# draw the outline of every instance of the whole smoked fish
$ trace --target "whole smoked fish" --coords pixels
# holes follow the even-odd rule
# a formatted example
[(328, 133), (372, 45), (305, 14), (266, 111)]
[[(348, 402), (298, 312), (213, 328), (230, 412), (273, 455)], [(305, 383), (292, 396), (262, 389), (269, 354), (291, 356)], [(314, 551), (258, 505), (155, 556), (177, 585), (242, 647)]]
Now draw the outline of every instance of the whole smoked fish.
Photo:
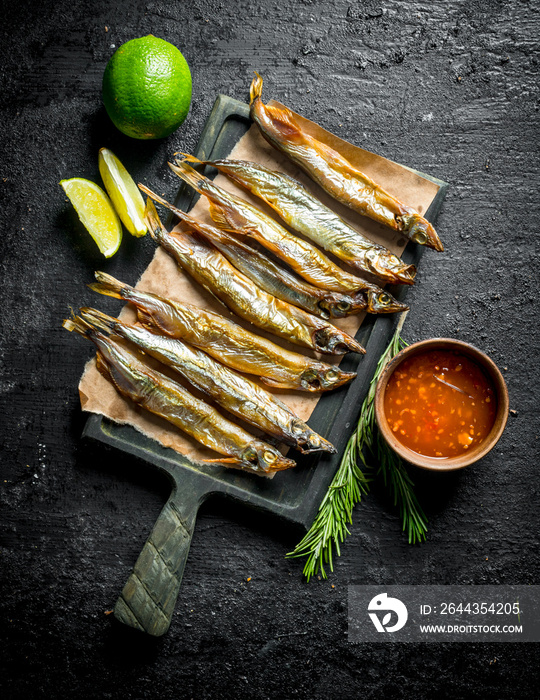
[(258, 126), (263, 137), (274, 147), (284, 153), (316, 182), (329, 194), (343, 204), (360, 213), (402, 234), (415, 242), (441, 252), (444, 248), (433, 226), (413, 208), (404, 204), (387, 192), (370, 178), (355, 167), (345, 158), (335, 150), (303, 131), (290, 109), (263, 104), (261, 97), (263, 80), (257, 72), (250, 88), (250, 114), (252, 119)]
[(222, 458), (205, 461), (262, 475), (269, 475), (295, 466), (294, 460), (284, 457), (276, 448), (257, 438), (225, 418), (214, 408), (194, 396), (180, 385), (159, 372), (150, 368), (131, 352), (112, 339), (75, 317), (64, 321), (64, 326), (67, 330), (74, 331), (91, 340), (97, 347), (97, 365), (99, 370), (114, 386), (120, 394), (145, 409), (163, 418), (205, 446), (222, 455)]
[[(344, 354), (350, 351), (364, 353), (365, 349), (351, 336), (328, 322), (269, 294), (255, 285), (251, 280), (234, 268), (226, 258), (214, 247), (208, 244), (193, 232), (170, 233), (162, 226), (153, 203), (148, 199), (144, 218), (152, 236), (179, 264), (189, 274), (214, 296), (240, 317), (263, 329), (295, 344), (328, 354)], [(147, 188), (143, 189), (151, 198), (161, 199)]]
[(257, 163), (243, 160), (222, 159), (202, 161), (188, 154), (182, 154), (187, 162), (211, 166), (258, 197), (275, 210), (278, 214), (291, 228), (305, 236), (360, 272), (370, 273), (389, 283), (413, 284), (416, 271), (415, 265), (405, 263), (385, 247), (370, 240), (340, 217), (306, 189), (302, 183), (290, 176)]
[(288, 407), (277, 398), (251, 380), (218, 362), (201, 350), (192, 347), (180, 340), (154, 333), (143, 326), (127, 324), (93, 308), (81, 308), (78, 316), (97, 330), (120, 336), (134, 344), (139, 349), (170, 367), (187, 380), (190, 384), (216, 402), (224, 409), (254, 426), (305, 453), (316, 451), (336, 452), (330, 443), (315, 432)]
[[(201, 221), (152, 193), (154, 198), (173, 212), (184, 222), (199, 233), (222, 253), (234, 267), (252, 280), (258, 286), (279, 299), (325, 319), (344, 317), (365, 310), (372, 311), (373, 301), (377, 306), (377, 300), (358, 293), (353, 295), (337, 292), (327, 291), (310, 284), (299, 278), (287, 269), (227, 231), (207, 224)], [(141, 185), (143, 191), (150, 193), (148, 189)]]
[[(323, 289), (339, 292), (363, 294), (368, 296), (368, 307), (379, 314), (383, 309), (387, 312), (402, 311), (408, 308), (380, 287), (343, 270), (313, 244), (290, 233), (286, 229), (260, 209), (218, 186), (183, 160), (176, 164), (168, 163), (172, 170), (181, 178), (209, 200), (210, 214), (219, 227), (232, 230), (237, 234), (251, 237), (290, 266), (299, 275), (311, 284)], [(145, 191), (144, 185), (139, 187)]]
[(225, 365), (241, 372), (257, 376), (270, 387), (311, 392), (329, 391), (348, 383), (356, 376), (356, 372), (345, 372), (338, 367), (283, 348), (269, 340), (246, 330), (238, 324), (219, 314), (187, 303), (165, 298), (130, 286), (101, 271), (95, 271), (96, 283), (89, 284), (90, 288), (99, 293), (129, 302), (137, 308), (140, 322), (152, 329), (200, 348)]

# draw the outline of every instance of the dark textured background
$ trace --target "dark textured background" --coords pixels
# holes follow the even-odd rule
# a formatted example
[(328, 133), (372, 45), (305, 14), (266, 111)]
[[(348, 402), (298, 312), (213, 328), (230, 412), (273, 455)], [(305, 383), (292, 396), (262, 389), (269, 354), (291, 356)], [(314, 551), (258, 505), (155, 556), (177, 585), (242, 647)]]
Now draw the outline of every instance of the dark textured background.
[[(537, 270), (538, 186), (538, 58), (539, 2), (453, 0), (418, 2), (259, 0), (172, 2), (138, 0), (134, 2), (2, 2), (1, 180), (1, 328), (0, 421), (2, 432), (1, 529), (1, 685), (7, 698), (260, 698), (411, 697), (493, 698), (538, 697), (538, 645), (480, 644), (351, 646), (346, 639), (347, 587), (350, 583), (527, 584), (539, 581), (538, 528)], [(154, 243), (126, 236), (119, 254), (104, 263), (57, 184), (62, 177), (83, 176), (98, 181), (97, 152), (102, 145), (112, 148), (135, 177), (172, 196), (178, 184), (165, 165), (172, 152), (194, 148), (218, 91), (246, 102), (254, 68), (264, 75), (266, 99), (274, 97), (344, 138), (452, 184), (437, 224), (447, 252), (424, 254), (404, 333), (408, 341), (448, 335), (476, 343), (504, 369), (514, 413), (497, 448), (479, 464), (452, 476), (415, 475), (429, 520), (428, 542), (409, 547), (390, 505), (376, 493), (356, 509), (352, 530), (330, 579), (304, 583), (299, 562), (284, 559), (299, 537), (269, 519), (226, 503), (208, 502), (200, 513), (177, 610), (169, 633), (158, 641), (131, 634), (107, 616), (166, 498), (168, 486), (143, 464), (79, 439), (84, 422), (75, 386), (92, 349), (60, 328), (68, 309), (97, 301), (85, 285), (98, 267), (133, 283), (153, 256)], [(160, 142), (134, 142), (113, 129), (101, 104), (101, 77), (107, 61), (119, 44), (149, 32), (181, 48), (193, 71), (194, 91), (191, 113), (178, 132)], [(103, 299), (101, 308), (118, 311), (117, 303)]]

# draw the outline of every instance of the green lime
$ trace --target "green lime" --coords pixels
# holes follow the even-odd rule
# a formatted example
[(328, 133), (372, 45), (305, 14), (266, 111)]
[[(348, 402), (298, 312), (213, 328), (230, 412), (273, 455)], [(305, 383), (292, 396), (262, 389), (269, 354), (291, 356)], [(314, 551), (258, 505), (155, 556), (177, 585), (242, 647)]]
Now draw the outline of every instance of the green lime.
[(153, 139), (168, 136), (180, 126), (187, 116), (191, 102), (192, 90), (192, 81), (189, 67), (182, 53), (172, 44), (151, 34), (125, 43), (118, 48), (109, 61), (104, 71), (102, 89), (103, 101), (108, 114), (117, 128), (130, 137), (141, 139)]
[(107, 259), (111, 257), (119, 248), (122, 238), (122, 228), (120, 220), (114, 209), (112, 204), (103, 189), (93, 182), (83, 178), (76, 177), (59, 182), (74, 207), (81, 221), (97, 244), (99, 249)]
[(124, 225), (132, 235), (139, 237), (146, 235), (147, 227), (143, 220), (145, 205), (140, 191), (128, 172), (114, 153), (106, 148), (101, 148), (98, 157), (99, 170), (106, 190), (113, 204), (115, 209)]

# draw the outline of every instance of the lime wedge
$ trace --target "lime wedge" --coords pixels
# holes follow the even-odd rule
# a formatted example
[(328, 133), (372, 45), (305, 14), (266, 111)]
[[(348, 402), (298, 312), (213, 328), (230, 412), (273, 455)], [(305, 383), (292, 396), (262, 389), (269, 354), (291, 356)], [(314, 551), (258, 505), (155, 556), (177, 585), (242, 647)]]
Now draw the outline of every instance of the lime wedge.
[(83, 178), (70, 178), (59, 182), (74, 207), (81, 221), (92, 237), (105, 257), (110, 258), (118, 249), (122, 239), (122, 228), (121, 223), (106, 193), (96, 184)]
[(138, 188), (126, 169), (113, 152), (105, 148), (100, 148), (98, 159), (100, 173), (107, 192), (120, 218), (127, 229), (133, 235), (138, 237), (146, 235), (147, 229), (143, 219), (144, 211), (144, 201)]

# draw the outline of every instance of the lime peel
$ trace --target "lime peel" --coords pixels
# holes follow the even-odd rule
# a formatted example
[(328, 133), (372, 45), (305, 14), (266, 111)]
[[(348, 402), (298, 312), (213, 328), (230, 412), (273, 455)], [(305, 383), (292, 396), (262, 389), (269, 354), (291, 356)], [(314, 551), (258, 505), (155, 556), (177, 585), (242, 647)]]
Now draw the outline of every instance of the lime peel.
[(59, 183), (75, 209), (81, 221), (97, 245), (100, 251), (106, 258), (110, 258), (118, 251), (122, 238), (122, 226), (119, 218), (109, 198), (103, 189), (93, 182), (83, 178), (76, 177), (62, 180)]
[(180, 50), (172, 44), (151, 34), (146, 36), (130, 40), (120, 46), (109, 60), (104, 71), (102, 85), (102, 95), (105, 108), (112, 121), (120, 131), (130, 137), (138, 139), (152, 139), (163, 138), (174, 132), (184, 121), (189, 111), (192, 97), (192, 78), (189, 66)]
[(118, 215), (128, 231), (136, 237), (144, 236), (148, 230), (143, 219), (144, 213), (144, 203), (141, 193), (125, 167), (113, 152), (106, 148), (101, 148), (98, 157), (99, 171), (108, 194)]

